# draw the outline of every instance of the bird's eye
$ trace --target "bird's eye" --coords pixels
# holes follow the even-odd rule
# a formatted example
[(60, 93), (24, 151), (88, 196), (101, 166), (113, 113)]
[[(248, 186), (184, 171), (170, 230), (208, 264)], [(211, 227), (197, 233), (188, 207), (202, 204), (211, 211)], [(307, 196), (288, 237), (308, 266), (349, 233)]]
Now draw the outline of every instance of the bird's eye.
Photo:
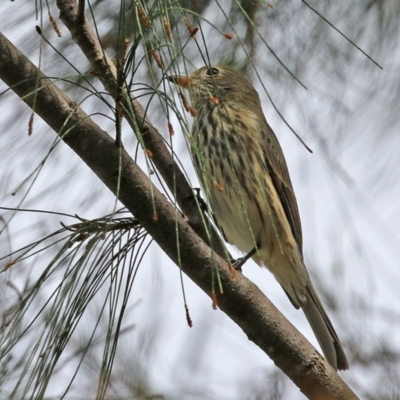
[(220, 70), (214, 67), (212, 68), (211, 68), (207, 70), (206, 69), (205, 76), (209, 77), (218, 75), (220, 74)]

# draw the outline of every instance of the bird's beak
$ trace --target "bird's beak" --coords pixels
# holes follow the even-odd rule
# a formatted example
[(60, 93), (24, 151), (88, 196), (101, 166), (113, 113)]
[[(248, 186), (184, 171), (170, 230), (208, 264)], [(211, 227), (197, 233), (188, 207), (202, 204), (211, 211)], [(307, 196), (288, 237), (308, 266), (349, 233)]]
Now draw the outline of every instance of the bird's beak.
[(188, 76), (171, 75), (166, 77), (168, 80), (186, 89), (188, 89), (191, 84), (192, 84), (192, 80), (190, 79), (190, 75)]

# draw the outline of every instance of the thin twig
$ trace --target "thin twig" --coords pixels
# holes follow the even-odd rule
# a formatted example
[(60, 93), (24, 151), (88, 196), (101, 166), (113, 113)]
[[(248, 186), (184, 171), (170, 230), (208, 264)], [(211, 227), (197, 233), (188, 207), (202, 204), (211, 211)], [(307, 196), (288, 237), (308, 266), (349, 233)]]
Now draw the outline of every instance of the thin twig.
[(323, 20), (335, 30), (349, 42), (355, 47), (371, 61), (377, 66), (381, 69), (383, 70), (383, 67), (381, 66), (371, 57), (357, 45), (349, 38), (336, 27), (328, 20), (321, 14), (304, 0), (302, 0), (303, 3), (315, 13)]

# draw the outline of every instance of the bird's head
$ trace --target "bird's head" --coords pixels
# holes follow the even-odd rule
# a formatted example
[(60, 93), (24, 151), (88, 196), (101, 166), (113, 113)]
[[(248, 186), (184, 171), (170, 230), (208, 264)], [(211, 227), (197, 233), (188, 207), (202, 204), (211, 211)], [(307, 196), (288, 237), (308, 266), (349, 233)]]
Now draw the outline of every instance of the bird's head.
[(249, 81), (237, 72), (227, 67), (219, 65), (214, 65), (210, 67), (205, 66), (187, 75), (176, 75), (168, 76), (167, 79), (184, 88), (189, 91), (194, 108), (196, 109), (206, 101), (210, 101), (216, 105), (221, 103), (236, 102), (247, 104), (251, 107), (254, 102), (259, 103), (259, 98), (256, 91)]

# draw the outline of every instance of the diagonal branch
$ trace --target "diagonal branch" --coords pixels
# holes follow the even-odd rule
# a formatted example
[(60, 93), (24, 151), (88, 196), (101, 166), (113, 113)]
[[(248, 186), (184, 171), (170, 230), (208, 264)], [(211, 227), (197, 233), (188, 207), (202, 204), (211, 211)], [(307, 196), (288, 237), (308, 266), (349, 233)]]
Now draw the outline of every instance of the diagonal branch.
[[(239, 273), (234, 277), (227, 263), (210, 249), (151, 182), (143, 172), (124, 150), (117, 146), (115, 140), (102, 130), (64, 93), (38, 70), (31, 62), (0, 33), (0, 77), (31, 109), (35, 100), (35, 111), (93, 171), (115, 195), (120, 174), (119, 199), (139, 221), (165, 252), (199, 287), (211, 297), (212, 293), (211, 277), (213, 268), (218, 267), (224, 292), (217, 295), (218, 307), (241, 327), (248, 337), (273, 359), (276, 365), (284, 371), (309, 399), (358, 399), (355, 395), (330, 366), (309, 343), (282, 315), (255, 285)], [(158, 218), (154, 218), (154, 203)], [(36, 82), (40, 82), (40, 88), (36, 87)], [(179, 255), (177, 242), (179, 240)]]
[(152, 161), (176, 199), (180, 207), (189, 220), (190, 224), (203, 239), (221, 256), (225, 256), (229, 254), (211, 224), (204, 225), (208, 218), (199, 208), (196, 201), (187, 201), (193, 197), (193, 191), (186, 178), (166, 146), (160, 134), (152, 124), (142, 104), (125, 89), (118, 86), (117, 71), (115, 64), (106, 54), (87, 19), (79, 13), (79, 7), (75, 0), (57, 0), (57, 5), (60, 10), (60, 18), (69, 30), (74, 40), (86, 57), (107, 91), (115, 99), (119, 99), (124, 110), (131, 110), (123, 115), (145, 148), (151, 151)]

